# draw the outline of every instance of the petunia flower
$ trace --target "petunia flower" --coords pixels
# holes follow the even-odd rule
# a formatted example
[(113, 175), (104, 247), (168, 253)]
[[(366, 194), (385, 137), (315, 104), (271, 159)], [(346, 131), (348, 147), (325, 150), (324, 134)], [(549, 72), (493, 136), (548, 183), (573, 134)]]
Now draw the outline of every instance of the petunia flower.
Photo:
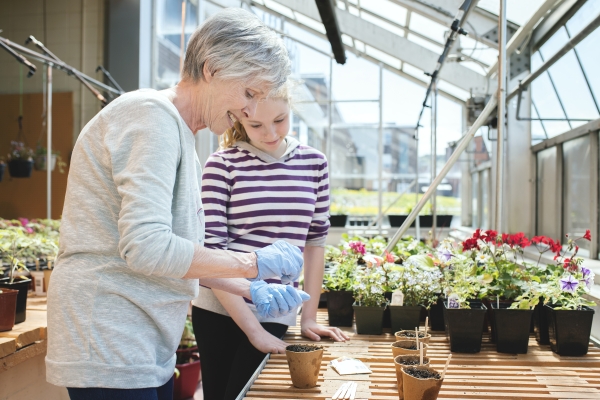
[(439, 259), (445, 262), (448, 262), (452, 258), (452, 254), (449, 250), (445, 248), (438, 252), (438, 255)]
[(564, 278), (560, 279), (561, 289), (566, 292), (573, 293), (576, 289), (579, 284), (579, 281), (569, 274), (567, 278)]

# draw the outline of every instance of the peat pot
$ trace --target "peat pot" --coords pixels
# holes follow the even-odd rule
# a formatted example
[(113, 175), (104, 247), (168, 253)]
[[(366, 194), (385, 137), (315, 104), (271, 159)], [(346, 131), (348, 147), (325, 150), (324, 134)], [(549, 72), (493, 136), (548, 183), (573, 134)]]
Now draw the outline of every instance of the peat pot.
[[(436, 400), (443, 382), (439, 372), (436, 370), (427, 366), (404, 366), (402, 368), (403, 390), (404, 400)], [(415, 370), (433, 376), (428, 378), (415, 377), (411, 372)]]
[(487, 309), (483, 304), (477, 301), (471, 301), (469, 310), (465, 308), (459, 309), (452, 309), (448, 308), (447, 302), (444, 302), (445, 319), (447, 327), (447, 332), (450, 342), (450, 349), (452, 352), (467, 353), (476, 353), (480, 352), (483, 333), (482, 328), (484, 319)]
[[(415, 340), (415, 331), (413, 330), (403, 330), (394, 333), (395, 336), (397, 341), (406, 340)], [(426, 336), (424, 331), (419, 331), (419, 342), (424, 342), (422, 343), (430, 344), (429, 343), (431, 336), (432, 335), (428, 333)]]
[(420, 324), (420, 317), (422, 306), (405, 306), (389, 305), (388, 307), (390, 311), (391, 325), (392, 332), (396, 332), (402, 330), (409, 330), (419, 326)]
[(329, 321), (329, 325), (339, 327), (339, 326), (348, 327), (352, 327), (354, 313), (353, 306), (354, 300), (352, 291), (330, 291), (326, 293), (327, 301), (327, 308)]
[(18, 291), (16, 307), (15, 324), (21, 323), (25, 321), (26, 319), (27, 295), (31, 281), (31, 279), (22, 279), (9, 284), (9, 279), (0, 280), (0, 289), (12, 289)]
[(383, 317), (386, 306), (377, 307), (377, 306), (370, 307), (364, 306), (360, 306), (355, 303), (353, 305), (355, 314), (356, 324), (356, 329), (358, 334), (377, 335), (382, 334), (383, 322)]
[(15, 322), (16, 304), (18, 292), (17, 290), (3, 288), (0, 294), (0, 332), (5, 331), (10, 331), (13, 327)]
[[(400, 355), (396, 357), (395, 356), (394, 361), (396, 374), (399, 399), (401, 400), (404, 398), (403, 391), (403, 382), (401, 368), (410, 365), (419, 365), (420, 360), (420, 356)], [(428, 357), (423, 357), (423, 366), (429, 366), (430, 361)]]
[[(401, 355), (406, 355), (419, 356), (421, 351), (417, 349), (416, 342), (415, 340), (400, 340), (391, 344), (392, 354), (394, 358)], [(428, 349), (428, 344), (423, 344), (423, 353), (425, 357)], [(421, 346), (421, 342), (419, 342), (419, 346)]]
[(530, 327), (533, 310), (525, 309), (509, 309), (509, 304), (500, 304), (499, 310), (496, 304), (492, 303), (492, 316), (491, 320), (492, 326), (492, 334), (495, 338), (495, 342), (497, 346), (497, 351), (501, 353), (522, 354), (526, 354), (528, 350)]
[(286, 357), (288, 364), (292, 382), (295, 387), (303, 389), (312, 388), (317, 385), (323, 354), (323, 347), (314, 345), (290, 345), (286, 347)]
[(553, 352), (563, 356), (581, 356), (587, 354), (588, 350), (591, 332), (594, 310), (584, 306), (582, 310), (556, 310), (554, 305), (546, 305), (545, 308), (548, 320), (548, 329), (550, 345)]

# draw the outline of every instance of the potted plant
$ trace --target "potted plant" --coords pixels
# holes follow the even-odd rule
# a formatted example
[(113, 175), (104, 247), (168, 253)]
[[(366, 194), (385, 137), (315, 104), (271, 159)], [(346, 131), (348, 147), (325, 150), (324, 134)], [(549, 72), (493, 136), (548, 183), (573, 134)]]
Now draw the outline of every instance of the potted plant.
[(295, 344), (286, 347), (286, 356), (293, 386), (304, 389), (316, 387), (320, 371), (323, 354), (323, 347), (310, 344)]
[(396, 371), (397, 384), (399, 399), (404, 399), (403, 389), (402, 368), (408, 366), (416, 366), (420, 365), (429, 366), (431, 360), (427, 357), (423, 357), (421, 365), (421, 360), (419, 355), (399, 355), (394, 358), (395, 369)]
[(0, 288), (0, 332), (6, 331), (10, 331), (13, 327), (15, 323), (16, 306), (18, 291), (4, 288)]
[(348, 250), (331, 249), (328, 251), (329, 257), (332, 261), (328, 263), (323, 285), (327, 293), (327, 306), (329, 322), (329, 326), (352, 326), (354, 312), (352, 306), (354, 299), (352, 290), (354, 275), (358, 264), (358, 259), (367, 252), (366, 251), (362, 242), (352, 242)]
[[(41, 171), (47, 171), (47, 148), (42, 146), (38, 144), (35, 151), (34, 158), (34, 166), (36, 170)], [(50, 167), (51, 165), (51, 171), (54, 171), (56, 165), (58, 164), (59, 172), (64, 174), (64, 168), (67, 165), (62, 159), (59, 151), (54, 151), (52, 151)]]
[(11, 177), (16, 178), (30, 178), (33, 168), (33, 157), (34, 153), (32, 149), (26, 146), (23, 142), (11, 141), (11, 151), (8, 156), (8, 167)]
[(392, 332), (413, 329), (420, 324), (420, 319), (421, 311), (423, 307), (429, 308), (430, 304), (437, 300), (437, 293), (441, 292), (440, 282), (442, 275), (438, 268), (434, 265), (434, 261), (429, 255), (412, 255), (401, 265), (393, 264), (394, 256), (390, 254), (386, 254), (388, 263), (383, 266), (388, 270), (388, 285), (391, 291), (401, 293), (401, 304), (390, 304), (389, 306), (391, 317), (391, 322)]
[(436, 370), (424, 365), (420, 365), (418, 366), (405, 366), (401, 368), (403, 384), (403, 395), (405, 400), (416, 400), (429, 399), (433, 400), (437, 399), (441, 387), (443, 382), (443, 376)]
[(377, 256), (369, 255), (364, 257), (366, 265), (359, 265), (356, 270), (355, 279), (353, 287), (355, 303), (353, 304), (356, 320), (356, 328), (358, 334), (367, 334), (378, 335), (382, 333), (383, 323), (383, 317), (388, 301), (385, 297), (383, 286), (387, 282), (386, 271), (382, 266), (383, 262), (383, 258)]
[(553, 352), (565, 356), (579, 356), (587, 354), (589, 343), (594, 312), (591, 308), (597, 304), (585, 298), (589, 293), (594, 281), (595, 274), (583, 265), (583, 258), (577, 256), (579, 249), (576, 241), (583, 240), (591, 240), (591, 235), (588, 229), (584, 236), (573, 239), (567, 234), (568, 242), (566, 252), (558, 254), (556, 258), (558, 264), (562, 266), (563, 270), (562, 274), (555, 274), (547, 288), (548, 290), (544, 296), (546, 300), (545, 309), (548, 320), (549, 336), (550, 345)]
[(176, 361), (175, 376), (173, 390), (173, 396), (174, 400), (184, 400), (193, 397), (199, 381), (201, 367), (198, 350), (195, 339), (192, 322), (189, 316), (187, 316), (180, 344), (176, 353)]
[(331, 227), (345, 227), (347, 223), (348, 217), (348, 210), (346, 206), (342, 204), (336, 202), (332, 202), (330, 206), (330, 223)]
[(8, 279), (0, 280), (0, 288), (4, 288), (18, 290), (15, 324), (24, 322), (26, 318), (27, 296), (31, 279), (27, 278), (20, 273), (24, 271), (28, 271), (21, 256), (31, 243), (30, 238), (20, 230), (10, 229), (0, 230), (0, 250), (4, 258), (8, 260), (10, 266)]

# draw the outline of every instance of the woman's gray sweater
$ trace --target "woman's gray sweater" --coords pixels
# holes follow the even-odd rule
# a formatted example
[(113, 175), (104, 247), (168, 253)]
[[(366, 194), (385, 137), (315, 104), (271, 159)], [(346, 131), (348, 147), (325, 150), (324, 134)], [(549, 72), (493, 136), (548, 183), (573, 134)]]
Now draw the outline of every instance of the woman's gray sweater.
[(195, 151), (193, 134), (170, 101), (154, 90), (141, 90), (122, 95), (93, 118), (82, 131), (73, 150), (60, 234), (60, 248), (48, 295), (48, 327), (47, 380), (54, 385), (73, 387), (138, 388), (162, 386), (173, 376), (176, 350), (180, 340), (189, 303), (197, 294), (199, 281), (182, 279), (191, 264), (195, 244), (202, 244), (204, 236), (204, 218), (200, 192), (201, 169)]

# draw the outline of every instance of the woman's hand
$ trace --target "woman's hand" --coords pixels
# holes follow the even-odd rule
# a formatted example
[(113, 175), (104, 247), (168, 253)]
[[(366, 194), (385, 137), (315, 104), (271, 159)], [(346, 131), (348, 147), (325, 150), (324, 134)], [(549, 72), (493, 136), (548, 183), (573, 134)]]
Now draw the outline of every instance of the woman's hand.
[(261, 327), (261, 328), (248, 335), (248, 339), (255, 348), (264, 353), (285, 354), (285, 349), (288, 344), (276, 337), (271, 334)]
[(336, 327), (323, 326), (318, 324), (313, 320), (307, 320), (301, 322), (301, 332), (302, 336), (306, 337), (314, 341), (320, 341), (322, 336), (331, 337), (334, 341), (343, 342), (349, 340), (349, 336), (344, 333), (343, 331)]

